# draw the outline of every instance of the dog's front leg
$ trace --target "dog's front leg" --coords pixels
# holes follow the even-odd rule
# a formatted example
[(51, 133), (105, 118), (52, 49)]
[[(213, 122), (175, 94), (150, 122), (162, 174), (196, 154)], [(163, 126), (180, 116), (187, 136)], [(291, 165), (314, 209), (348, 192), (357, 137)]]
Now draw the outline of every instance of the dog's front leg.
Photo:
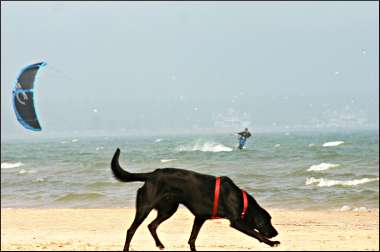
[(195, 217), (192, 230), (191, 235), (189, 239), (188, 243), (190, 246), (191, 251), (196, 251), (195, 242), (198, 234), (200, 230), (200, 229), (206, 220), (206, 219), (199, 217)]
[(272, 247), (275, 246), (277, 246), (281, 243), (278, 241), (272, 241), (268, 239), (264, 236), (257, 232), (253, 230), (248, 227), (243, 223), (239, 220), (235, 221), (231, 221), (231, 227), (232, 227), (248, 235), (257, 239), (261, 242), (263, 242), (268, 245)]

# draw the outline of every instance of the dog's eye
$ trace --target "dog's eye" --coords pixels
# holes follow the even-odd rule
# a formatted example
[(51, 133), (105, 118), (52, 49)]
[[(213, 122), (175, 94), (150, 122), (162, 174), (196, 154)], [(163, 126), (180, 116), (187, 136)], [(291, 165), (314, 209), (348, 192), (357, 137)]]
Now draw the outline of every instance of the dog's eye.
[(266, 225), (264, 224), (266, 223), (261, 222), (263, 223), (258, 223), (256, 224), (257, 228), (261, 228)]

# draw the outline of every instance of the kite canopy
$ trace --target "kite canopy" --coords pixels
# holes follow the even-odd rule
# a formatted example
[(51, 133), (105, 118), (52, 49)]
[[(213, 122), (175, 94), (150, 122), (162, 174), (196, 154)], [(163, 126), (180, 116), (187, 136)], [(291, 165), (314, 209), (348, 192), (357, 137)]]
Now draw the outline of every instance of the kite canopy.
[(13, 105), (17, 119), (25, 128), (35, 131), (40, 131), (41, 127), (36, 112), (34, 105), (34, 85), (39, 69), (45, 66), (47, 64), (44, 62), (34, 64), (30, 65), (21, 70), (13, 89)]

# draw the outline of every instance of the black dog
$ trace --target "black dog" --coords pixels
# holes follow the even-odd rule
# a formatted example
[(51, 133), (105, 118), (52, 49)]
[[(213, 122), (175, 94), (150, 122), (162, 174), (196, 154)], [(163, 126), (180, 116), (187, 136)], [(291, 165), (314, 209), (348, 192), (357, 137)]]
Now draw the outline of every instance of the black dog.
[[(137, 191), (136, 206), (136, 213), (135, 218), (130, 228), (128, 229), (124, 248), (124, 251), (128, 251), (131, 240), (136, 230), (148, 215), (152, 209), (157, 209), (157, 217), (148, 227), (155, 241), (157, 247), (164, 248), (157, 235), (156, 230), (161, 223), (171, 217), (176, 211), (180, 203), (183, 204), (195, 215), (195, 219), (189, 241), (188, 242), (192, 251), (195, 251), (195, 241), (202, 225), (208, 219), (215, 217), (212, 212), (217, 203), (217, 217), (229, 219), (232, 227), (271, 246), (276, 246), (281, 243), (277, 241), (272, 241), (268, 239), (274, 237), (278, 234), (271, 223), (271, 217), (267, 211), (260, 207), (253, 197), (247, 194), (244, 197), (241, 190), (233, 182), (229, 177), (220, 177), (220, 197), (214, 197), (216, 177), (185, 170), (173, 168), (156, 169), (155, 171), (148, 173), (130, 173), (122, 169), (119, 164), (120, 149), (117, 149), (111, 163), (111, 168), (115, 177), (119, 180), (125, 182), (141, 181), (146, 183)], [(215, 198), (219, 198), (216, 203), (213, 202)], [(243, 208), (245, 213), (242, 214)]]

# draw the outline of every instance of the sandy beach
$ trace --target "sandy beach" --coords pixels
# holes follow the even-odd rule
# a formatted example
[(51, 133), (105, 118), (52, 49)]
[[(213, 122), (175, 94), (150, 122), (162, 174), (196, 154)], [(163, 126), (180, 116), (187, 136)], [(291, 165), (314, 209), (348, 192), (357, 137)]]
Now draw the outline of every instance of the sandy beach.
[[(346, 211), (309, 211), (268, 209), (272, 216), (272, 222), (280, 234), (273, 239), (281, 242), (280, 247), (272, 248), (230, 227), (229, 221), (222, 219), (207, 221), (201, 229), (196, 244), (198, 250), (322, 250), (379, 250), (379, 209), (362, 212)], [(127, 229), (132, 222), (135, 209), (117, 209), (1, 209), (1, 250), (122, 250)], [(190, 250), (187, 242), (192, 228), (193, 216), (186, 208), (180, 208), (174, 216), (162, 224), (158, 229), (158, 235), (165, 246), (165, 250)], [(156, 217), (156, 211), (152, 212), (136, 232), (131, 244), (131, 250), (140, 251), (158, 250), (146, 226)]]

